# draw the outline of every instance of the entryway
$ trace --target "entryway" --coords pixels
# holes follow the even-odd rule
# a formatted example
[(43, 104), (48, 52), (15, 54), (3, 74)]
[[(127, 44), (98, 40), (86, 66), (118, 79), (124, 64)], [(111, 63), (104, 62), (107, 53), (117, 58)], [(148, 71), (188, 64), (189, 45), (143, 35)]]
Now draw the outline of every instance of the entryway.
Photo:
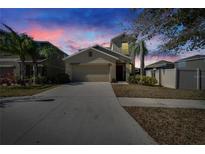
[(125, 76), (126, 72), (125, 68), (125, 64), (119, 63), (121, 64), (116, 64), (116, 80), (119, 81), (125, 81)]

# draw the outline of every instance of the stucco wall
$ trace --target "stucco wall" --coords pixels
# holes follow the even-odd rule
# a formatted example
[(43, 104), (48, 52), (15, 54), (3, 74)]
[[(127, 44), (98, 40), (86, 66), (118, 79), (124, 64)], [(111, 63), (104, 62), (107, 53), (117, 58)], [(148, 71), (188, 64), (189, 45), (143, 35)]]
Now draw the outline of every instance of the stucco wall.
[[(161, 69), (161, 85), (165, 87), (171, 88), (188, 89), (198, 89), (200, 88), (204, 90), (205, 88), (205, 59), (200, 59), (202, 60), (195, 60), (183, 62), (176, 63), (176, 68), (172, 69)], [(159, 85), (160, 81), (159, 74), (159, 69), (155, 71), (155, 77), (157, 80)], [(146, 70), (146, 75), (148, 76), (152, 76), (152, 70)], [(197, 73), (197, 70), (198, 68), (200, 73)], [(199, 84), (197, 86), (197, 83), (201, 83)]]
[(111, 72), (110, 76), (112, 82), (112, 79), (116, 79), (116, 64), (114, 63), (113, 62), (110, 66), (110, 74)]
[(176, 88), (176, 70), (175, 68), (173, 69), (162, 69), (161, 72), (161, 85), (165, 87), (172, 88)]
[(152, 71), (156, 72), (155, 73), (155, 77), (157, 81), (157, 84), (155, 85), (159, 85), (170, 88), (176, 88), (176, 69), (158, 69), (156, 70), (146, 70), (146, 76), (152, 77)]
[(4, 58), (4, 60), (0, 61), (0, 65), (11, 65), (15, 67), (13, 67), (14, 75), (17, 77), (21, 76), (20, 75), (20, 67), (19, 63), (13, 60), (11, 60)]
[(155, 73), (155, 77), (157, 81), (157, 84), (155, 85), (160, 85), (160, 70), (156, 70)]
[(205, 70), (205, 59), (200, 59), (198, 60), (190, 60), (192, 61), (179, 62), (175, 64), (177, 69), (182, 70), (196, 70), (194, 69), (198, 68), (202, 70)]
[(130, 64), (126, 64), (126, 81), (128, 81), (128, 79), (130, 75), (130, 74), (132, 71), (132, 65)]
[[(110, 66), (110, 73), (111, 77), (110, 78), (110, 83), (112, 79), (116, 79), (116, 60), (111, 57), (107, 56), (92, 49), (91, 49), (84, 52), (80, 53), (76, 56), (74, 56), (66, 60), (65, 61), (65, 65), (66, 67), (65, 72), (71, 76), (71, 81), (72, 79), (72, 65), (77, 65), (75, 64), (81, 65), (85, 65), (105, 64), (109, 64)], [(92, 52), (92, 57), (89, 57), (89, 52)]]
[(201, 89), (205, 90), (205, 71), (202, 71), (201, 74)]
[(199, 69), (201, 73), (199, 74), (200, 78), (199, 80), (201, 81), (200, 85), (201, 89), (205, 89), (205, 59), (199, 59), (195, 60), (192, 60), (183, 62), (179, 62), (175, 64), (177, 69), (179, 70), (179, 76), (178, 87), (182, 89), (197, 89), (197, 69)]
[(152, 70), (146, 70), (146, 76), (152, 77)]
[(179, 79), (178, 83), (179, 85), (179, 89), (197, 89), (197, 74), (196, 70), (179, 70), (178, 81)]

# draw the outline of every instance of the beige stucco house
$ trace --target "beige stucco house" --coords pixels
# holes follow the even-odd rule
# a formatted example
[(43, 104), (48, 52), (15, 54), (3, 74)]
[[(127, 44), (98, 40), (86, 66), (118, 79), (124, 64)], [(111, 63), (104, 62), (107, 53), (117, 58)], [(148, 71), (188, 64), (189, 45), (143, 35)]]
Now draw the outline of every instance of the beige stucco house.
[(196, 55), (182, 59), (179, 60), (174, 63), (166, 61), (163, 60), (149, 65), (145, 67), (146, 74), (147, 76), (151, 76), (156, 78), (158, 82), (157, 84), (165, 87), (179, 89), (191, 89), (204, 90), (205, 88), (205, 55)]
[(119, 52), (116, 52), (98, 45), (96, 45), (91, 47), (81, 50), (77, 53), (68, 57), (64, 58), (65, 63), (66, 73), (70, 75), (71, 81), (78, 82), (82, 82), (86, 81), (93, 82), (110, 82), (115, 80), (120, 81), (124, 81), (128, 79), (129, 75), (131, 72), (131, 65), (132, 67), (131, 59), (130, 57)]

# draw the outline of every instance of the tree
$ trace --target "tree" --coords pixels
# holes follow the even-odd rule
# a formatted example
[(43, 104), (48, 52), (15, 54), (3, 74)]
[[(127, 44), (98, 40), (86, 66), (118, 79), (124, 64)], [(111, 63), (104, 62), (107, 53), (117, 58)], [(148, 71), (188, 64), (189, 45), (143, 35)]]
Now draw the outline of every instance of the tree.
[(179, 9), (146, 9), (140, 10), (140, 13), (133, 22), (132, 31), (138, 35), (138, 39), (142, 39), (144, 40), (152, 38), (155, 35), (162, 35), (166, 36), (169, 40), (162, 46), (161, 45), (161, 50), (172, 50), (179, 51), (182, 46), (185, 46), (187, 50), (191, 50), (199, 48), (205, 48), (205, 13), (204, 9), (181, 9), (177, 8)]
[(37, 72), (37, 60), (40, 56), (39, 53), (39, 49), (38, 44), (33, 40), (34, 39), (28, 36), (26, 36), (26, 40), (25, 41), (27, 48), (28, 55), (30, 56), (32, 60), (33, 70), (33, 84), (36, 84)]
[(15, 54), (17, 54), (19, 57), (21, 62), (20, 67), (20, 78), (22, 82), (22, 84), (24, 84), (25, 74), (25, 60), (27, 53), (27, 44), (26, 46), (27, 35), (25, 34), (19, 34), (16, 32), (10, 27), (4, 24), (3, 25), (7, 31), (1, 29), (2, 33), (3, 31), (4, 33), (3, 39), (1, 39), (0, 46), (0, 50), (8, 52)]
[(140, 57), (140, 72), (141, 78), (144, 74), (144, 58), (148, 53), (148, 51), (146, 47), (145, 41), (141, 40), (137, 42), (131, 42), (130, 45), (130, 49), (133, 53), (133, 58), (134, 62), (133, 60), (134, 67), (135, 69), (135, 59), (136, 55)]

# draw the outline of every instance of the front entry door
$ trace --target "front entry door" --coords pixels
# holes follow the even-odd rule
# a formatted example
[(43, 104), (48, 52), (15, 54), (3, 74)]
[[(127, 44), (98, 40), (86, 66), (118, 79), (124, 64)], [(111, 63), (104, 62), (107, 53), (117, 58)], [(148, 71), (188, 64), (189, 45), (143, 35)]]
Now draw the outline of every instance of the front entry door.
[(124, 70), (123, 72), (124, 68), (123, 70), (124, 66), (122, 65), (116, 65), (116, 80), (119, 81), (124, 81), (125, 79), (124, 74)]

